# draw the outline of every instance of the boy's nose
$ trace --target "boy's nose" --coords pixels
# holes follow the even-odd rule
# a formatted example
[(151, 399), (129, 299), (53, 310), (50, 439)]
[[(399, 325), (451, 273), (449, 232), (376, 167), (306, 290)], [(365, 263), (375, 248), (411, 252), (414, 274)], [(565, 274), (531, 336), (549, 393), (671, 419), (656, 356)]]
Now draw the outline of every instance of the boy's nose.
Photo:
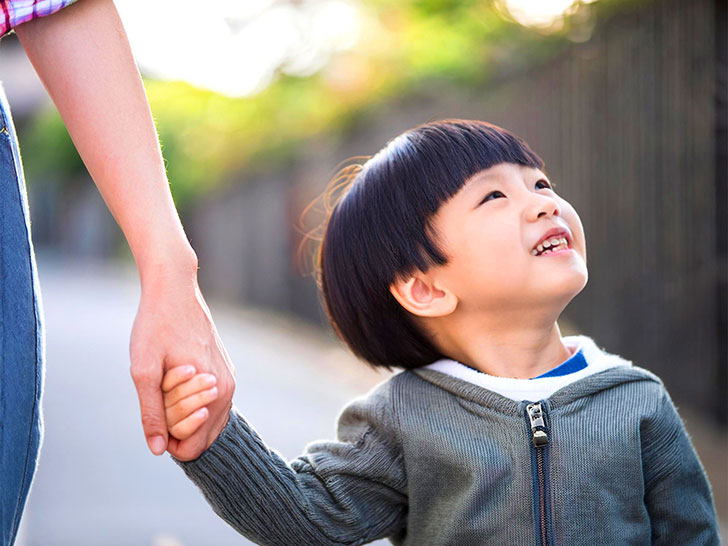
[(556, 199), (550, 196), (541, 194), (537, 194), (537, 199), (532, 206), (535, 213), (535, 217), (539, 218), (544, 215), (556, 215), (560, 214), (560, 207)]

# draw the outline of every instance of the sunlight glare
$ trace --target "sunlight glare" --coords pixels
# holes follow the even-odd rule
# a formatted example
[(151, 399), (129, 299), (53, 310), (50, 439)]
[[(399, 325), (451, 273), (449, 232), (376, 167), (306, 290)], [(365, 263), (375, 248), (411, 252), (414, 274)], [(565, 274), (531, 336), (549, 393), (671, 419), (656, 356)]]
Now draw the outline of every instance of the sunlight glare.
[(308, 0), (304, 2), (265, 0), (208, 0), (204, 5), (192, 0), (116, 0), (115, 4), (123, 21), (137, 62), (145, 75), (161, 80), (184, 80), (193, 85), (236, 97), (253, 94), (263, 89), (275, 79), (277, 71), (299, 76), (310, 75), (321, 69), (335, 52), (350, 49), (359, 38), (361, 23), (356, 0)]
[(519, 24), (530, 27), (543, 28), (547, 28), (556, 24), (562, 19), (564, 14), (570, 10), (578, 0), (504, 0), (504, 7), (508, 12)]

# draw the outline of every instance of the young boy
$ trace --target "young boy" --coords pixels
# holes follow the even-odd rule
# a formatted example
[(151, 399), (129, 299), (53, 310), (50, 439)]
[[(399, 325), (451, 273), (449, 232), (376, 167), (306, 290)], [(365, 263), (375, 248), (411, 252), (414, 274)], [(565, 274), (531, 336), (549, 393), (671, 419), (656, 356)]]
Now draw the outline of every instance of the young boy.
[[(359, 545), (387, 536), (395, 545), (716, 545), (720, 542), (709, 482), (670, 397), (658, 376), (600, 348), (588, 335), (562, 337), (556, 319), (587, 282), (585, 234), (576, 210), (556, 192), (543, 170), (543, 162), (524, 142), (504, 129), (479, 121), (445, 120), (417, 126), (394, 139), (355, 173), (327, 216), (318, 261), (325, 306), (335, 331), (356, 354), (372, 365), (405, 368), (344, 408), (338, 419), (337, 441), (310, 442), (305, 453), (289, 463), (268, 447), (235, 407), (219, 437), (197, 460), (177, 463), (200, 488), (217, 514), (250, 539), (265, 545)], [(205, 421), (205, 405), (216, 398), (214, 379), (189, 368), (173, 368), (163, 378), (169, 433), (183, 440)]]

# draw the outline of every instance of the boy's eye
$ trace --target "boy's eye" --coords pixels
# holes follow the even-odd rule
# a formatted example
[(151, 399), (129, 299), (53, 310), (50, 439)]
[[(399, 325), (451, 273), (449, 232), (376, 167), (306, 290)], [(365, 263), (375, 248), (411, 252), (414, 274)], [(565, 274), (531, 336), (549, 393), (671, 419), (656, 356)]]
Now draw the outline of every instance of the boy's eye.
[[(539, 184), (544, 184), (544, 187), (550, 189), (554, 189), (555, 185), (550, 184), (547, 180), (541, 179), (536, 182), (536, 187)], [(491, 192), (484, 197), (480, 203), (481, 204), (487, 202), (492, 195), (499, 194), (503, 196), (502, 192), (496, 190)]]
[(482, 204), (489, 200), (488, 198), (492, 195), (497, 194), (503, 195), (501, 191), (496, 190), (492, 192), (491, 192), (484, 197), (480, 204)]
[(550, 183), (547, 181), (543, 179), (540, 180), (536, 182), (537, 186), (540, 182), (541, 183), (545, 184), (545, 187), (550, 189), (554, 189), (555, 187), (555, 185)]

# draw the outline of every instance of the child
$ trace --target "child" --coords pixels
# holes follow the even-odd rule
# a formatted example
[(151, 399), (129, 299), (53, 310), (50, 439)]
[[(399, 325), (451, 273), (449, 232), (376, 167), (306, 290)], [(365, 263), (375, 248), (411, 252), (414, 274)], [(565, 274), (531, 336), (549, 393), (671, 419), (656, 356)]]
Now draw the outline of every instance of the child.
[[(586, 242), (579, 216), (543, 173), (543, 162), (520, 138), (486, 122), (453, 119), (419, 125), (392, 140), (356, 173), (328, 214), (318, 259), (324, 304), (335, 331), (357, 355), (374, 366), (404, 369), (345, 407), (338, 419), (337, 440), (310, 442), (304, 454), (288, 463), (264, 442), (235, 407), (223, 432), (197, 460), (177, 463), (200, 488), (217, 514), (242, 534), (261, 545), (360, 545), (386, 536), (396, 545), (711, 545), (720, 544), (710, 484), (670, 397), (658, 376), (602, 349), (588, 335), (561, 336), (556, 319), (587, 283)], [(204, 406), (216, 397), (213, 377), (174, 367), (163, 378), (169, 433), (182, 439), (205, 420)]]

